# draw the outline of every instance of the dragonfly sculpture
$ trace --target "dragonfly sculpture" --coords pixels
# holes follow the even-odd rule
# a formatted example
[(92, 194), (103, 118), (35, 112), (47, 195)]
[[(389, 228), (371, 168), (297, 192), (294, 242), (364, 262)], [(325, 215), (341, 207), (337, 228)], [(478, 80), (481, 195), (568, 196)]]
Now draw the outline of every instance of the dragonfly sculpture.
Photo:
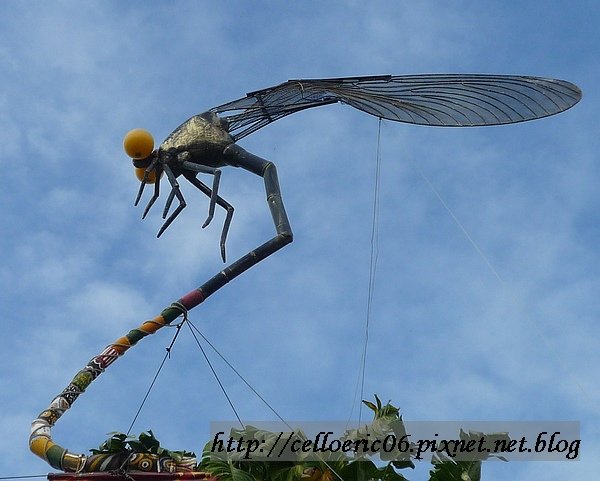
[[(157, 149), (153, 151), (153, 139), (148, 132), (136, 128), (127, 135), (124, 142), (125, 149), (132, 158), (141, 183), (135, 204), (139, 203), (146, 184), (154, 183), (154, 192), (143, 213), (144, 219), (160, 193), (160, 177), (164, 171), (171, 188), (163, 213), (166, 220), (158, 232), (158, 238), (187, 205), (176, 179), (181, 176), (210, 198), (209, 212), (203, 228), (211, 222), (217, 204), (226, 210), (220, 245), (222, 258), (225, 262), (225, 243), (234, 208), (217, 194), (222, 166), (240, 167), (264, 178), (267, 197), (277, 234), (260, 252), (268, 255), (292, 240), (292, 233), (283, 203), (274, 164), (248, 152), (237, 144), (240, 139), (285, 116), (307, 109), (341, 102), (383, 119), (413, 124), (448, 127), (487, 126), (527, 121), (559, 113), (571, 107), (581, 99), (581, 92), (578, 87), (566, 81), (533, 77), (486, 75), (439, 75), (390, 76), (376, 76), (291, 80), (276, 86), (248, 93), (246, 97), (226, 103), (189, 119), (172, 132)], [(196, 177), (200, 173), (214, 175), (211, 189)], [(167, 219), (168, 212), (175, 197), (179, 204)]]
[[(277, 235), (227, 267), (200, 286), (167, 307), (157, 316), (122, 336), (89, 361), (75, 376), (71, 382), (32, 423), (29, 443), (31, 450), (55, 468), (70, 472), (127, 470), (192, 472), (186, 479), (204, 479), (205, 473), (194, 473), (195, 460), (186, 458), (177, 460), (153, 455), (94, 454), (90, 456), (70, 452), (53, 441), (50, 432), (53, 425), (99, 375), (138, 341), (167, 325), (199, 304), (231, 280), (292, 241), (293, 235), (283, 202), (275, 165), (243, 149), (237, 142), (246, 136), (283, 117), (306, 109), (341, 102), (383, 119), (421, 125), (452, 127), (498, 125), (531, 120), (553, 115), (569, 109), (581, 99), (581, 90), (567, 81), (534, 77), (491, 75), (429, 75), (397, 76), (378, 76), (299, 80), (291, 80), (273, 87), (252, 92), (240, 99), (226, 103), (189, 119), (172, 132), (155, 151), (152, 136), (144, 130), (136, 129), (125, 135), (124, 148), (132, 160), (141, 183), (135, 203), (139, 203), (146, 184), (154, 184), (154, 191), (143, 213), (144, 218), (159, 196), (161, 177), (165, 173), (170, 189), (163, 212), (164, 223), (158, 233), (159, 237), (186, 206), (177, 178), (183, 177), (210, 199), (205, 227), (211, 222), (217, 205), (227, 210), (220, 241), (221, 255), (225, 262), (225, 244), (234, 209), (218, 192), (222, 166), (240, 167), (263, 178), (267, 199)], [(211, 188), (196, 177), (200, 173), (214, 176)], [(179, 204), (167, 218), (175, 198)]]

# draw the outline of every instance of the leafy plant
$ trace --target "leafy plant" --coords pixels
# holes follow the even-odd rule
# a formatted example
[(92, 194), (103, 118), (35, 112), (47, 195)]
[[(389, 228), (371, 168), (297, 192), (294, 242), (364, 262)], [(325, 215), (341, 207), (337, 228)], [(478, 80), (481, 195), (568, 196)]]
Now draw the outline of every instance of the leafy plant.
[[(213, 442), (205, 444), (198, 470), (211, 473), (222, 481), (409, 481), (400, 471), (407, 468), (414, 468), (414, 464), (409, 455), (399, 451), (379, 452), (379, 461), (373, 461), (374, 453), (363, 453), (353, 457), (340, 453), (335, 453), (316, 461), (303, 460), (300, 456), (295, 462), (283, 461), (275, 461), (270, 459), (247, 461), (244, 452), (220, 453), (213, 451)], [(382, 439), (391, 433), (398, 439), (408, 439), (403, 421), (398, 408), (389, 402), (384, 405), (376, 395), (375, 402), (363, 401), (366, 406), (373, 411), (374, 418), (371, 423), (357, 429), (346, 431), (341, 440)], [(435, 455), (432, 460), (434, 466), (430, 473), (430, 481), (480, 481), (482, 461), (491, 455), (484, 453), (477, 459), (466, 461), (457, 461), (440, 453)], [(248, 426), (243, 430), (232, 430), (232, 435), (235, 439), (254, 440), (260, 441), (262, 446), (266, 446), (265, 451), (280, 437), (282, 433), (271, 433)], [(460, 438), (466, 442), (472, 439), (479, 439), (483, 433), (465, 433), (461, 431)], [(501, 433), (493, 436), (489, 439), (509, 438)]]
[(100, 445), (98, 449), (90, 449), (92, 454), (138, 453), (155, 454), (162, 457), (164, 456), (169, 457), (177, 461), (181, 461), (185, 457), (196, 457), (195, 453), (186, 451), (175, 451), (162, 448), (151, 430), (142, 433), (137, 437), (119, 432), (115, 432), (109, 433), (110, 437)]
[[(201, 462), (196, 466), (196, 470), (209, 473), (220, 481), (409, 481), (400, 471), (415, 466), (409, 455), (398, 450), (378, 453), (380, 459), (373, 461), (375, 453), (363, 452), (350, 456), (341, 452), (324, 455), (316, 460), (301, 455), (293, 461), (274, 460), (268, 457), (249, 461), (243, 452), (215, 452), (212, 440), (203, 449)], [(392, 433), (396, 439), (408, 439), (403, 420), (398, 408), (388, 402), (385, 406), (375, 394), (375, 402), (362, 401), (373, 413), (374, 421), (357, 429), (347, 431), (341, 438), (351, 442), (363, 439), (383, 439)], [(137, 437), (115, 432), (97, 449), (91, 449), (93, 454), (148, 453), (180, 460), (184, 457), (195, 457), (194, 453), (186, 451), (173, 451), (162, 448), (152, 431), (146, 431)], [(493, 456), (485, 452), (472, 460), (458, 461), (438, 451), (432, 458), (433, 468), (430, 472), (429, 481), (480, 481), (482, 461)], [(247, 426), (242, 430), (231, 430), (234, 438), (255, 441), (267, 450), (281, 438), (281, 433), (274, 433)], [(466, 442), (483, 437), (483, 433), (466, 433), (461, 430), (460, 440)], [(495, 440), (509, 440), (505, 432), (485, 436), (492, 445)], [(296, 432), (296, 436), (302, 440), (306, 440), (303, 434)]]

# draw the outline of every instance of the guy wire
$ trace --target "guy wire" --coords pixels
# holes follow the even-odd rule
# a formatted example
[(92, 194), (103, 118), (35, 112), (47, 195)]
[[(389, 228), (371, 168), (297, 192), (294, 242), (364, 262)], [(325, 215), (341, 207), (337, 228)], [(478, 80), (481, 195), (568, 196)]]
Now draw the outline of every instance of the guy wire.
[[(195, 330), (202, 338), (222, 360), (239, 378), (275, 415), (290, 431), (295, 431), (290, 425), (266, 400), (242, 375), (207, 338), (188, 318), (186, 318), (187, 324), (191, 331), (193, 336), (208, 362), (208, 358), (205, 352), (202, 348), (194, 332)], [(343, 479), (334, 467), (325, 459), (320, 459), (331, 471), (338, 480), (343, 481)], [(225, 394), (239, 422), (244, 426), (230, 400), (226, 393)], [(305, 440), (306, 440), (300, 432), (297, 434)], [(224, 390), (223, 386), (219, 380), (222, 389)], [(214, 368), (212, 372), (216, 374)]]
[(244, 377), (224, 356), (208, 339), (188, 318), (188, 325), (199, 334), (202, 338), (220, 358), (236, 375), (264, 404), (268, 407), (275, 416), (291, 430), (293, 429), (277, 411), (272, 406)]
[(170, 358), (170, 353), (173, 346), (178, 336), (181, 329), (183, 323), (187, 317), (187, 312), (184, 312), (184, 317), (183, 321), (179, 323), (176, 327), (176, 332), (170, 344), (166, 349), (165, 355), (157, 370), (151, 383), (131, 423), (126, 433), (128, 435), (129, 435), (149, 395), (154, 386), (161, 371), (167, 359)]
[(245, 426), (240, 417), (232, 401), (219, 377), (206, 353), (194, 331), (191, 326), (191, 322), (186, 317), (188, 327), (194, 338), (208, 365), (221, 389), (236, 417), (243, 429), (245, 429)]
[[(373, 198), (372, 219), (370, 245), (370, 252), (369, 275), (367, 302), (365, 321), (363, 346), (359, 373), (360, 389), (358, 426), (359, 428), (362, 420), (362, 401), (364, 398), (364, 389), (366, 373), (366, 365), (368, 349), (369, 334), (372, 312), (372, 306), (375, 284), (378, 257), (379, 229), (379, 207), (380, 185), (381, 159), (381, 136), (382, 118), (379, 118), (378, 124), (375, 177)], [(356, 401), (356, 396), (353, 405)]]
[[(411, 158), (413, 165), (418, 173), (441, 204), (465, 236), (468, 241), (496, 278), (503, 287), (507, 288), (513, 304), (518, 307), (519, 302), (514, 290), (509, 285), (502, 277), (486, 255), (475, 241), (432, 183), (426, 176), (415, 160)], [(564, 359), (560, 352), (552, 345), (548, 336), (544, 331), (535, 317), (530, 322), (536, 330), (540, 338), (544, 340), (546, 346), (553, 355), (565, 372), (571, 374), (571, 379), (589, 403), (592, 405), (592, 398), (568, 368)]]

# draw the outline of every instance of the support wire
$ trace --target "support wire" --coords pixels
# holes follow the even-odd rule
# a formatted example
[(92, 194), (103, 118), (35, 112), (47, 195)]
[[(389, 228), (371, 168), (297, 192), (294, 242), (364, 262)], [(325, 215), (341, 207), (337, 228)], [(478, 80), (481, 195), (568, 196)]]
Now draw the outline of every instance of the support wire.
[[(461, 222), (433, 184), (424, 173), (415, 160), (411, 159), (415, 168), (418, 173), (464, 235), (468, 241), (501, 285), (506, 288), (514, 305), (517, 306), (520, 304), (515, 292), (504, 279), (469, 233)], [(537, 332), (539, 337), (543, 339), (548, 349), (554, 356), (565, 373), (570, 374), (572, 381), (590, 404), (591, 406), (593, 401), (591, 397), (578, 380), (569, 370), (563, 355), (554, 347), (546, 333), (534, 316), (531, 322)]]
[(191, 326), (190, 320), (186, 318), (188, 327), (198, 346), (207, 363), (228, 402), (234, 413), (234, 414), (242, 427), (242, 429), (245, 429), (245, 426), (240, 417), (232, 401), (219, 377), (214, 368), (211, 362), (194, 331)]
[(377, 139), (375, 176), (371, 228), (370, 251), (369, 276), (367, 300), (362, 350), (359, 370), (352, 407), (348, 420), (347, 425), (349, 425), (357, 402), (357, 396), (360, 387), (358, 426), (359, 428), (362, 420), (362, 401), (364, 398), (364, 389), (366, 374), (366, 365), (368, 349), (369, 333), (372, 311), (372, 306), (375, 284), (378, 257), (379, 239), (379, 208), (381, 161), (381, 138), (382, 118), (379, 117)]
[(181, 329), (182, 325), (185, 320), (187, 316), (187, 312), (184, 312), (184, 320), (176, 326), (176, 332), (170, 344), (166, 349), (165, 355), (157, 370), (151, 383), (131, 423), (126, 433), (128, 435), (129, 435), (150, 393), (153, 388), (164, 365), (167, 359), (171, 358), (170, 357), (171, 350), (178, 336)]
[[(202, 347), (196, 333), (203, 339), (220, 358), (238, 377), (276, 416), (290, 431), (295, 431), (290, 425), (266, 400), (225, 357), (208, 339), (186, 316), (187, 324), (197, 344), (202, 352), (226, 397), (236, 416), (243, 428), (245, 427), (231, 401), (216, 373), (211, 364), (205, 351)], [(344, 481), (343, 479), (337, 471), (329, 462), (324, 459), (319, 460), (324, 463), (336, 477), (340, 481)]]

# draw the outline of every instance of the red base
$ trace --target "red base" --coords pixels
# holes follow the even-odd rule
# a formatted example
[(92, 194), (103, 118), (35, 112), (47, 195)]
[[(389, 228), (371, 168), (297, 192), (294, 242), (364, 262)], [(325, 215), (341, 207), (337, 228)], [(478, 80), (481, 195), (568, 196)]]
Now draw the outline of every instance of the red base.
[(183, 480), (196, 480), (217, 481), (217, 478), (208, 473), (202, 472), (157, 473), (138, 471), (130, 471), (125, 474), (118, 474), (114, 472), (67, 473), (48, 473), (48, 481), (133, 481), (160, 481)]

